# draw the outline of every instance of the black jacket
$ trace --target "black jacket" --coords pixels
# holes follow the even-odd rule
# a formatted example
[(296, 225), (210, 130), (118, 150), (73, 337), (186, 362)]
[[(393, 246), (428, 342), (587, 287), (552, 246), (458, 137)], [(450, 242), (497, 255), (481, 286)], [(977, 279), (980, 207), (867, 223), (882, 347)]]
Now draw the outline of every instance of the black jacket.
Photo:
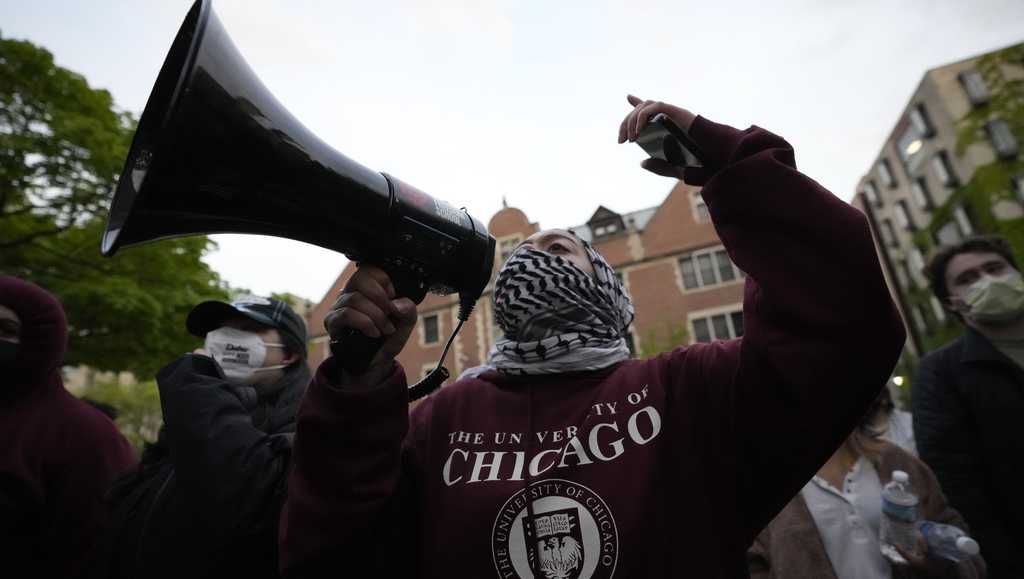
[(186, 355), (161, 370), (157, 377), (164, 420), (158, 443), (148, 446), (138, 472), (120, 482), (111, 494), (113, 516), (94, 575), (107, 578), (134, 578), (277, 577), (276, 533), (295, 428), (295, 412), (310, 376), (304, 362), (286, 372), (283, 387), (269, 399), (260, 399), (251, 387), (228, 384), (214, 361), (206, 356)]
[(952, 506), (962, 513), (980, 544), (982, 553), (989, 566), (991, 579), (1024, 578), (1024, 425), (1024, 370), (1000, 352), (977, 331), (969, 328), (961, 338), (929, 354), (921, 361), (914, 381), (912, 394), (915, 438), (920, 456), (934, 471)]

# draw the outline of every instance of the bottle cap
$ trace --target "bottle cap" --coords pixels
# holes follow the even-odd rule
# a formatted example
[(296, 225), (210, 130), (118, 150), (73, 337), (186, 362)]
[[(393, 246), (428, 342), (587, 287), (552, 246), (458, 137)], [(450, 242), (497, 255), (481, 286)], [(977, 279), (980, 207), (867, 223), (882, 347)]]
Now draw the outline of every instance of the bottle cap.
[(907, 483), (909, 480), (909, 475), (905, 471), (899, 470), (894, 470), (892, 473), (892, 480), (899, 483)]
[(970, 556), (977, 555), (980, 551), (980, 545), (973, 539), (963, 535), (956, 540), (956, 546), (959, 551)]

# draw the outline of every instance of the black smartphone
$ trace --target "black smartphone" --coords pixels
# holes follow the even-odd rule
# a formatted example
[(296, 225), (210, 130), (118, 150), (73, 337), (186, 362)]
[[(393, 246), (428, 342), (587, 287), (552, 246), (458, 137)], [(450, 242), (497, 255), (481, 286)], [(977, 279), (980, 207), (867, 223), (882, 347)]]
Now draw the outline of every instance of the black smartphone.
[(701, 150), (684, 131), (680, 128), (664, 113), (659, 113), (650, 119), (647, 125), (637, 137), (635, 142), (648, 153), (650, 157), (659, 159), (680, 167), (700, 167), (704, 165), (704, 156)]

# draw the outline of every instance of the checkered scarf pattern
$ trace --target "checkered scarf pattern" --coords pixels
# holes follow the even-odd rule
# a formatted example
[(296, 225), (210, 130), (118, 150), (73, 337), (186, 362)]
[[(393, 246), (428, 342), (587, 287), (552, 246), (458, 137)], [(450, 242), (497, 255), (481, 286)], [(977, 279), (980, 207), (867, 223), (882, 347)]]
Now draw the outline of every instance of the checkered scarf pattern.
[(635, 316), (629, 293), (606, 260), (586, 241), (580, 240), (594, 268), (594, 276), (589, 275), (566, 258), (527, 247), (517, 250), (504, 264), (495, 282), (494, 305), (496, 319), (504, 334), (496, 343), (489, 357), (489, 365), (504, 373), (525, 375), (573, 372), (604, 368), (629, 357), (624, 335)]

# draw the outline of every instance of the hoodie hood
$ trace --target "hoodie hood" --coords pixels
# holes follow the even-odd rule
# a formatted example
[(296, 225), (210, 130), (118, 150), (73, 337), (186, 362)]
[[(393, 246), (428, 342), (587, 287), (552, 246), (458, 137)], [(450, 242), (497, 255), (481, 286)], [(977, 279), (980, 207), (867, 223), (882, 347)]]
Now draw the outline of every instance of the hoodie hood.
[(12, 365), (4, 370), (10, 386), (17, 390), (40, 388), (44, 385), (60, 384), (59, 370), (66, 352), (68, 335), (66, 318), (62, 307), (53, 295), (36, 285), (12, 276), (0, 276), (0, 303), (15, 312), (20, 319), (21, 327), (20, 343)]

